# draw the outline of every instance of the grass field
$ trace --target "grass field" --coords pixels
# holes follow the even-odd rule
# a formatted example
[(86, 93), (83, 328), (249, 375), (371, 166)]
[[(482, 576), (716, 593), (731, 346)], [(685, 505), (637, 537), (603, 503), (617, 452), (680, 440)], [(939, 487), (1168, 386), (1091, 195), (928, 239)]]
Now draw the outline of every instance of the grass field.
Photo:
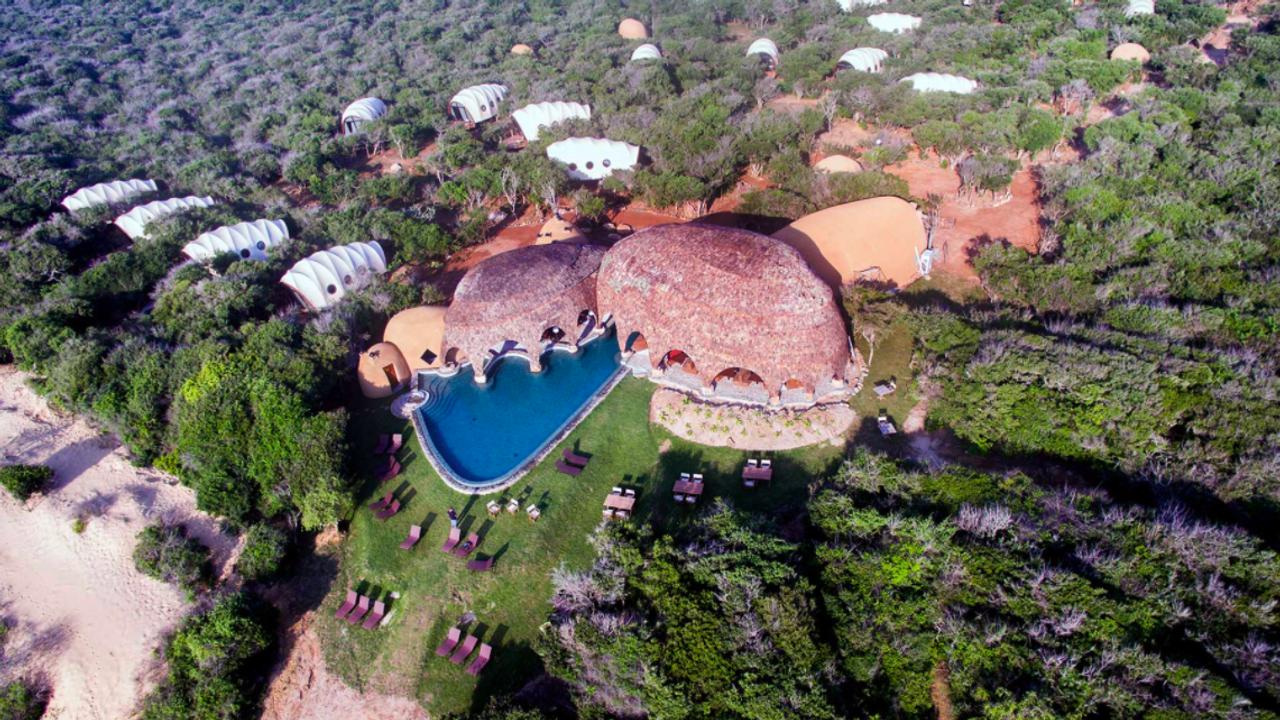
[[(772, 487), (744, 490), (739, 475), (746, 452), (697, 446), (677, 438), (648, 422), (648, 406), (654, 385), (628, 377), (561, 443), (593, 457), (586, 471), (576, 479), (561, 475), (553, 467), (560, 448), (507, 492), (491, 496), (466, 496), (448, 489), (421, 456), (409, 425), (391, 416), (384, 401), (355, 411), (353, 445), (371, 448), (379, 432), (406, 432), (403, 474), (382, 488), (365, 487), (362, 503), (394, 487), (406, 501), (400, 514), (383, 524), (362, 504), (351, 523), (338, 577), (319, 612), (318, 630), (325, 645), (327, 665), (354, 687), (413, 695), (435, 716), (482, 707), (492, 695), (517, 690), (541, 671), (541, 662), (531, 646), (550, 609), (551, 572), (560, 565), (585, 569), (594, 559), (588, 536), (600, 524), (602, 501), (614, 484), (636, 487), (639, 497), (634, 522), (650, 523), (663, 532), (673, 532), (721, 496), (741, 508), (775, 514), (783, 524), (796, 515), (807, 496), (809, 482), (833, 469), (844, 449), (827, 445), (772, 455), (777, 469)], [(476, 615), (468, 629), (495, 647), (493, 658), (478, 680), (433, 653), (436, 646), (466, 612)], [(389, 604), (392, 620), (377, 631), (365, 631), (332, 618), (348, 587), (400, 596)], [(480, 532), (483, 539), (475, 556), (497, 555), (494, 571), (483, 575), (467, 572), (464, 561), (440, 552), (450, 527), (446, 513), (451, 505), (458, 510), (464, 530)], [(669, 490), (681, 471), (697, 470), (707, 475), (708, 491), (696, 509), (675, 508)], [(484, 507), (491, 497), (504, 504), (513, 495), (525, 506), (537, 502), (544, 513), (536, 524), (522, 513), (490, 519)], [(412, 524), (424, 524), (424, 539), (412, 553), (397, 549)]]

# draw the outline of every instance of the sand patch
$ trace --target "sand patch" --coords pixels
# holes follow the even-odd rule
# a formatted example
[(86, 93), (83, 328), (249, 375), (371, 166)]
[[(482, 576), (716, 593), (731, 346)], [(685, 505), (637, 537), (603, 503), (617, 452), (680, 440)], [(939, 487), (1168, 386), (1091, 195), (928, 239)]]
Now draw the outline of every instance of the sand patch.
[(745, 450), (780, 450), (801, 447), (845, 437), (857, 415), (847, 404), (839, 403), (819, 406), (805, 410), (773, 410), (757, 407), (703, 403), (675, 390), (660, 388), (653, 394), (650, 410), (650, 421), (661, 425), (680, 437), (703, 445), (732, 447)]
[[(63, 719), (128, 717), (139, 699), (152, 686), (153, 653), (167, 634), (191, 608), (179, 590), (136, 572), (131, 557), (137, 533), (153, 520), (180, 523), (214, 551), (215, 572), (222, 576), (237, 540), (221, 531), (212, 518), (196, 510), (193, 493), (165, 474), (133, 467), (114, 439), (103, 435), (79, 418), (57, 414), (25, 384), (26, 375), (8, 367), (0, 369), (0, 438), (6, 463), (43, 463), (55, 468), (53, 486), (24, 505), (0, 491), (0, 614), (12, 628), (0, 666), (0, 677), (40, 677), (52, 687), (48, 716)], [(87, 520), (83, 533), (75, 533), (72, 525), (78, 517)]]

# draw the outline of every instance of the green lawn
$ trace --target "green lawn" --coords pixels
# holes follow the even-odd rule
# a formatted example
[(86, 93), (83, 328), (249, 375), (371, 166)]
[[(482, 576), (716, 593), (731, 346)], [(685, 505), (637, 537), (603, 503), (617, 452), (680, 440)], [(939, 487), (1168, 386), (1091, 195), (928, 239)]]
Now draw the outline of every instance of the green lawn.
[[(860, 391), (852, 400), (852, 406), (859, 416), (860, 422), (874, 421), (882, 409), (900, 428), (909, 411), (918, 400), (914, 379), (914, 374), (910, 366), (913, 350), (913, 338), (905, 322), (895, 322), (877, 344), (867, 376)], [(874, 393), (875, 384), (895, 377), (897, 384), (897, 391), (882, 399)], [(870, 355), (867, 341), (860, 334), (856, 339), (857, 347), (865, 359)]]
[[(402, 512), (384, 524), (374, 520), (366, 505), (380, 490), (368, 483), (343, 546), (339, 574), (319, 612), (318, 629), (325, 646), (328, 666), (357, 688), (413, 695), (435, 716), (482, 707), (490, 696), (516, 690), (539, 672), (542, 664), (530, 645), (548, 616), (552, 571), (562, 563), (571, 568), (587, 568), (594, 556), (587, 537), (601, 521), (602, 501), (613, 485), (634, 486), (639, 492), (635, 522), (646, 522), (672, 533), (717, 497), (725, 497), (739, 507), (773, 514), (783, 524), (797, 515), (806, 497), (808, 481), (833, 469), (844, 449), (827, 445), (774, 455), (774, 486), (746, 492), (738, 478), (745, 453), (733, 449), (696, 446), (648, 423), (648, 406), (654, 385), (629, 377), (541, 464), (507, 492), (494, 496), (466, 496), (448, 489), (420, 455), (416, 440), (409, 436), (401, 456), (406, 471), (380, 491), (398, 487), (400, 497), (409, 497)], [(493, 659), (477, 681), (432, 652), (450, 628), (468, 611), (477, 617), (470, 629), (495, 647)], [(368, 632), (332, 618), (349, 585), (367, 591), (401, 594), (389, 606), (395, 615), (388, 626)], [(439, 550), (448, 532), (447, 507), (457, 507), (464, 529), (480, 531), (484, 538), (476, 555), (498, 554), (492, 573), (470, 574), (462, 561)], [(371, 448), (377, 433), (412, 430), (387, 412), (385, 401), (354, 411), (352, 446)], [(707, 476), (708, 492), (698, 509), (674, 508), (669, 491), (680, 471), (699, 470)], [(503, 503), (514, 495), (525, 506), (537, 501), (544, 513), (538, 522), (504, 513), (491, 522), (484, 508), (491, 497)], [(555, 472), (554, 460), (567, 445), (594, 456), (587, 470), (576, 479)], [(397, 549), (411, 524), (425, 524), (424, 540), (410, 553)], [(671, 441), (667, 453), (658, 453), (664, 441)]]

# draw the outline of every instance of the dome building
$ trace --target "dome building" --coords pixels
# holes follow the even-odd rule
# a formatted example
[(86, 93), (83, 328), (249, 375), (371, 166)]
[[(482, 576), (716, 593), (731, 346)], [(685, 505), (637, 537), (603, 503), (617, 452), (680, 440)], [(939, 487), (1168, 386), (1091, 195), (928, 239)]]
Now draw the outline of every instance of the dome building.
[(812, 405), (817, 400), (846, 396), (860, 376), (861, 362), (853, 350), (832, 290), (814, 274), (799, 253), (785, 243), (746, 230), (695, 224), (650, 227), (619, 242), (604, 255), (596, 284), (600, 312), (614, 321), (631, 369), (661, 382), (695, 392), (708, 400)]
[(879, 13), (867, 16), (867, 22), (875, 29), (882, 32), (901, 34), (919, 28), (923, 18), (899, 13)]
[(888, 54), (885, 50), (878, 48), (860, 47), (843, 53), (837, 63), (837, 69), (850, 69), (870, 73), (879, 73), (882, 69), (884, 61), (888, 58)]
[(814, 170), (821, 173), (826, 174), (856, 173), (861, 172), (862, 168), (860, 164), (855, 160), (844, 155), (833, 155), (824, 158), (814, 165)]
[(212, 231), (202, 234), (183, 248), (183, 253), (193, 260), (199, 262), (207, 262), (224, 253), (231, 253), (243, 260), (266, 260), (270, 249), (289, 239), (289, 230), (284, 220), (259, 219), (227, 226), (222, 226)]
[(533, 48), (527, 44), (523, 43), (517, 43), (510, 49), (510, 54), (520, 56), (526, 56), (534, 54)]
[(156, 192), (158, 188), (154, 180), (131, 179), (106, 182), (82, 188), (63, 199), (61, 203), (67, 210), (73, 212), (96, 206), (121, 204), (142, 195)]
[(153, 221), (191, 209), (211, 207), (217, 203), (212, 197), (189, 196), (155, 201), (133, 208), (116, 219), (114, 223), (133, 240), (147, 237), (147, 228)]
[(640, 147), (626, 143), (602, 138), (590, 138), (574, 137), (552, 143), (545, 148), (547, 157), (565, 166), (567, 173), (571, 179), (581, 181), (597, 181), (610, 176), (615, 171), (631, 170), (639, 161)]
[(641, 39), (645, 39), (649, 37), (648, 31), (644, 24), (638, 20), (631, 18), (626, 18), (620, 22), (618, 29), (618, 33), (622, 38), (632, 40)]
[(921, 276), (918, 259), (927, 249), (927, 235), (920, 214), (913, 205), (897, 197), (880, 197), (840, 205), (805, 216), (774, 233), (773, 237), (795, 248), (813, 270), (835, 290), (855, 281), (868, 280), (903, 287)]
[(978, 87), (977, 82), (965, 77), (942, 73), (916, 73), (900, 79), (900, 82), (910, 84), (918, 92), (942, 92), (956, 94), (972, 94)]
[(450, 99), (449, 112), (451, 118), (473, 125), (494, 118), (498, 113), (499, 105), (508, 92), (507, 87), (501, 84), (487, 83), (464, 88)]
[(341, 128), (344, 135), (351, 135), (361, 133), (364, 125), (375, 121), (385, 115), (387, 111), (387, 106), (381, 99), (374, 97), (366, 97), (353, 102), (343, 111), (340, 122)]
[(770, 38), (759, 38), (751, 43), (746, 52), (747, 57), (756, 56), (770, 69), (776, 68), (779, 62), (780, 54), (776, 45)]
[(446, 358), (453, 362), (471, 361), (476, 381), (485, 383), (491, 363), (511, 353), (529, 360), (531, 371), (540, 372), (542, 352), (556, 345), (573, 349), (597, 328), (596, 274), (605, 250), (596, 246), (568, 243), (527, 246), (487, 258), (470, 269), (459, 283), (445, 317), (442, 344)]
[(637, 47), (632, 53), (630, 57), (630, 62), (645, 61), (661, 61), (663, 57), (661, 51), (656, 45), (650, 43), (646, 43)]
[(364, 287), (376, 276), (387, 272), (385, 252), (375, 240), (338, 246), (317, 252), (297, 262), (282, 278), (280, 282), (291, 289), (307, 308), (313, 311), (324, 310), (340, 302), (347, 293)]
[(372, 346), (362, 353), (358, 362), (357, 375), (362, 394), (369, 398), (382, 398), (391, 396), (410, 383), (414, 374), (423, 370), (438, 370), (447, 364), (441, 350), (446, 308), (439, 306), (419, 306), (402, 311), (389, 319), (383, 333), (383, 341)]
[(1141, 45), (1136, 43), (1128, 42), (1119, 45), (1111, 52), (1110, 59), (1115, 60), (1136, 61), (1142, 63), (1147, 63), (1151, 58), (1151, 54)]
[(536, 142), (541, 130), (562, 122), (574, 119), (591, 120), (591, 110), (589, 105), (575, 102), (557, 102), (533, 103), (520, 108), (512, 113), (512, 118), (516, 123), (521, 133), (528, 142)]

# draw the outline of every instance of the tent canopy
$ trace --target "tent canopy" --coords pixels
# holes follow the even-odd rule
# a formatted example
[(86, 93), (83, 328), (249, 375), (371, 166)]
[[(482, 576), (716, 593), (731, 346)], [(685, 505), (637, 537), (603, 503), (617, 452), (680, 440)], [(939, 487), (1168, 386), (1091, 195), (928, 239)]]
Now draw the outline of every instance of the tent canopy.
[(285, 241), (290, 237), (288, 228), (284, 220), (259, 219), (227, 226), (223, 226), (199, 236), (183, 248), (183, 252), (194, 261), (206, 262), (223, 253), (234, 253), (241, 259), (266, 260), (269, 249)]
[(774, 65), (778, 65), (780, 53), (775, 43), (768, 38), (760, 38), (751, 43), (746, 52), (747, 56), (756, 55), (760, 55), (765, 57)]
[(901, 34), (917, 28), (921, 25), (922, 20), (920, 17), (896, 13), (878, 13), (867, 17), (868, 23), (878, 31)]
[(152, 221), (189, 209), (211, 207), (217, 203), (210, 197), (189, 196), (152, 202), (133, 208), (116, 219), (115, 224), (132, 239), (146, 238), (146, 228)]
[(455, 95), (450, 101), (450, 111), (455, 119), (473, 123), (479, 123), (497, 116), (499, 103), (504, 99), (508, 91), (505, 85), (488, 83), (465, 88)]
[(363, 124), (377, 120), (387, 113), (387, 106), (383, 101), (375, 97), (366, 97), (351, 103), (342, 113), (341, 122), (344, 134), (350, 134), (358, 132)]
[(662, 54), (660, 50), (656, 45), (649, 43), (645, 43), (636, 48), (631, 55), (630, 61), (657, 60), (662, 60)]
[(376, 241), (352, 243), (317, 252), (297, 262), (281, 279), (281, 283), (290, 288), (309, 309), (316, 311), (331, 307), (336, 304), (349, 292), (364, 286), (376, 275), (386, 272), (386, 261), (384, 251)]
[(525, 106), (513, 112), (512, 117), (529, 143), (537, 140), (541, 129), (572, 119), (590, 120), (592, 111), (588, 105), (575, 102), (541, 102)]
[(82, 188), (63, 199), (62, 204), (67, 210), (72, 212), (100, 205), (112, 205), (122, 203), (141, 195), (158, 191), (154, 180), (131, 179), (106, 182)]
[(599, 180), (609, 176), (616, 170), (630, 170), (638, 161), (640, 148), (623, 142), (599, 138), (585, 138), (577, 137), (556, 142), (549, 145), (546, 150), (547, 156), (551, 159), (566, 165), (569, 176), (576, 180)]
[(1145, 63), (1151, 59), (1150, 53), (1142, 45), (1135, 43), (1129, 42), (1120, 44), (1111, 52), (1110, 59), (1115, 60), (1128, 60), (1141, 62)]
[(1133, 17), (1139, 15), (1149, 15), (1154, 14), (1154, 0), (1128, 0), (1128, 4), (1125, 13), (1125, 17)]
[(888, 56), (887, 52), (879, 48), (859, 47), (844, 53), (838, 61), (837, 67), (846, 67), (863, 72), (874, 73), (880, 72), (884, 62)]
[(900, 82), (910, 83), (914, 89), (920, 92), (944, 92), (958, 94), (969, 94), (977, 90), (977, 83), (969, 78), (949, 74), (935, 73), (916, 73), (903, 78)]
[(843, 12), (852, 12), (856, 9), (862, 7), (868, 7), (886, 4), (887, 0), (837, 0), (837, 2)]

